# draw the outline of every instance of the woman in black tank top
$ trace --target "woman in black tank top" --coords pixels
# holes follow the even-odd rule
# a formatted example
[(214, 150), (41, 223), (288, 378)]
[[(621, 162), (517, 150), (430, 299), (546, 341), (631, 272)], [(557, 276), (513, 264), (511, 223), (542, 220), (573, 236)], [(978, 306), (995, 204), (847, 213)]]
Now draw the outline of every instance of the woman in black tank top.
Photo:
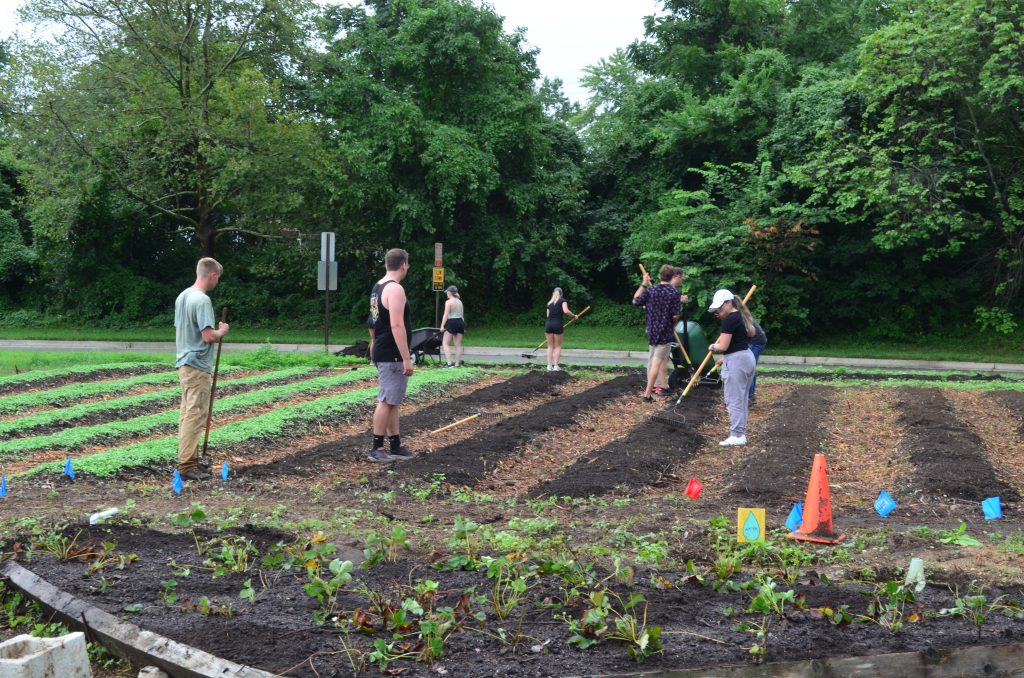
[(546, 318), (545, 333), (547, 344), (547, 371), (557, 371), (561, 370), (559, 362), (561, 353), (564, 325), (564, 316), (568, 315), (574, 318), (579, 317), (570, 311), (561, 288), (555, 287), (546, 307)]

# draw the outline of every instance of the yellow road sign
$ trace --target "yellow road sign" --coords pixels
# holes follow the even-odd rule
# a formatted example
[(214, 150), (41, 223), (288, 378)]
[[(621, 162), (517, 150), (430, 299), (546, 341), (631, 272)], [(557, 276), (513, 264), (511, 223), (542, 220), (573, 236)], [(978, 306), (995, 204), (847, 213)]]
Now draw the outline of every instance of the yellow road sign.
[(444, 288), (444, 268), (440, 267), (435, 267), (433, 270), (433, 291), (442, 291)]

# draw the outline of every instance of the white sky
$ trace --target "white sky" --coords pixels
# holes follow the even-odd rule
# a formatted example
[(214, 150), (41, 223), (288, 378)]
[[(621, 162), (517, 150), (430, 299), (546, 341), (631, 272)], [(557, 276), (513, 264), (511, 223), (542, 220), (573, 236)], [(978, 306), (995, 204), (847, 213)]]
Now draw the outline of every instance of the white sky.
[[(519, 26), (527, 28), (526, 37), (531, 45), (540, 49), (538, 64), (543, 76), (563, 79), (565, 94), (572, 100), (583, 103), (588, 93), (578, 83), (585, 67), (608, 57), (618, 48), (627, 46), (633, 41), (643, 37), (643, 16), (661, 12), (661, 0), (488, 0), (498, 14), (505, 17), (505, 31), (510, 32)], [(15, 11), (23, 0), (0, 0), (0, 38), (6, 38), (14, 31), (16, 18)]]

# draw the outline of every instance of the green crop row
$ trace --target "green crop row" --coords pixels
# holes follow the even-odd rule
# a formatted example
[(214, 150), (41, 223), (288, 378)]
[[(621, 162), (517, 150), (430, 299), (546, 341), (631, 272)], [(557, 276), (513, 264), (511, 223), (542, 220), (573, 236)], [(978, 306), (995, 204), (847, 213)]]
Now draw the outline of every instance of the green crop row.
[(0, 376), (0, 386), (10, 384), (29, 384), (36, 381), (41, 381), (52, 378), (73, 375), (86, 375), (93, 372), (114, 369), (127, 369), (152, 366), (153, 362), (135, 362), (126, 362), (90, 365), (79, 365), (56, 369), (44, 370), (31, 370), (17, 374)]
[[(131, 396), (92, 402), (30, 414), (19, 418), (0, 422), (0, 436), (17, 431), (28, 430), (36, 427), (74, 420), (88, 415), (111, 410), (117, 410), (163, 402), (172, 403), (180, 399), (180, 386), (175, 386)], [(289, 378), (311, 372), (317, 368), (310, 366), (299, 366), (236, 379), (230, 379), (218, 385), (256, 385), (269, 381)]]
[[(219, 427), (211, 438), (211, 447), (216, 449), (282, 434), (293, 427), (350, 411), (354, 407), (370, 404), (378, 392), (378, 388), (366, 388), (280, 408), (264, 414)], [(112, 475), (122, 469), (164, 461), (175, 461), (177, 453), (177, 437), (167, 437), (118, 447), (74, 460), (75, 470), (103, 477)], [(445, 370), (441, 369), (419, 372), (409, 381), (408, 396), (414, 396), (426, 389), (433, 389), (457, 382), (478, 380), (484, 374), (481, 370), (470, 368), (457, 370)], [(64, 462), (50, 462), (16, 474), (20, 476), (62, 472)]]
[[(44, 449), (70, 449), (83, 444), (101, 440), (116, 440), (131, 434), (144, 434), (160, 428), (177, 425), (179, 416), (178, 410), (171, 410), (126, 420), (74, 428), (47, 435), (22, 438), (0, 443), (0, 459), (9, 460), (23, 458), (25, 452)], [(369, 378), (377, 372), (371, 368), (365, 368), (262, 389), (217, 400), (214, 405), (214, 412), (219, 414), (238, 411), (308, 393), (327, 390), (344, 384)]]
[[(58, 406), (64, 403), (99, 395), (124, 393), (138, 386), (154, 384), (162, 384), (178, 381), (177, 371), (170, 371), (145, 374), (122, 379), (72, 384), (43, 391), (16, 394), (0, 398), (0, 413), (6, 414), (24, 409), (46, 406)], [(226, 368), (233, 371), (239, 368)]]

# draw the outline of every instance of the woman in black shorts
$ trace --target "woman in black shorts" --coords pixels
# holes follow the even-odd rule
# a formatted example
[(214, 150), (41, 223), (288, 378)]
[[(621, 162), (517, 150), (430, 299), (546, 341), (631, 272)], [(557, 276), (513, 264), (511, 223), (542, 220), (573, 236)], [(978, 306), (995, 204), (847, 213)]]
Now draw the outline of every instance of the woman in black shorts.
[(559, 363), (562, 345), (564, 326), (564, 316), (568, 315), (574, 318), (579, 317), (570, 311), (561, 288), (555, 287), (546, 308), (546, 319), (545, 332), (547, 344), (547, 371), (561, 371)]
[[(446, 367), (462, 367), (462, 339), (465, 331), (464, 312), (464, 306), (456, 286), (452, 285), (445, 290), (447, 295), (442, 320), (442, 325), (444, 332), (442, 341), (446, 362)], [(451, 342), (455, 344), (456, 359), (454, 364), (451, 359)]]

